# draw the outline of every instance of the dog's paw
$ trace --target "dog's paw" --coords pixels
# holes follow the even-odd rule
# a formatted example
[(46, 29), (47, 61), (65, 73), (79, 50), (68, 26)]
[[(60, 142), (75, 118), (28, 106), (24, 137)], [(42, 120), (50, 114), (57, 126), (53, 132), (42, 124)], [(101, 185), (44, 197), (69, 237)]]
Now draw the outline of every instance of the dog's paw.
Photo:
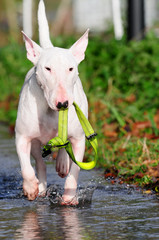
[(39, 192), (38, 196), (41, 197), (45, 197), (46, 196), (46, 192), (47, 188), (46, 183), (39, 183)]
[(64, 193), (61, 199), (61, 205), (78, 205), (79, 201), (78, 203), (77, 193), (76, 195), (76, 189), (65, 189)]
[(69, 157), (66, 152), (65, 150), (64, 152), (62, 148), (59, 152), (59, 153), (56, 160), (56, 171), (61, 178), (63, 178), (67, 176), (69, 172), (70, 168), (70, 161)]
[(23, 190), (24, 194), (28, 199), (29, 200), (34, 200), (37, 196), (39, 192), (39, 188), (38, 184), (39, 186), (38, 182), (39, 183), (37, 178), (34, 175), (34, 178), (27, 180), (29, 179), (24, 179), (23, 182)]
[(73, 198), (71, 197), (70, 199), (70, 196), (65, 197), (67, 196), (64, 197), (63, 195), (62, 198), (60, 202), (61, 205), (71, 206), (75, 206), (79, 204), (78, 200), (76, 196), (76, 194)]

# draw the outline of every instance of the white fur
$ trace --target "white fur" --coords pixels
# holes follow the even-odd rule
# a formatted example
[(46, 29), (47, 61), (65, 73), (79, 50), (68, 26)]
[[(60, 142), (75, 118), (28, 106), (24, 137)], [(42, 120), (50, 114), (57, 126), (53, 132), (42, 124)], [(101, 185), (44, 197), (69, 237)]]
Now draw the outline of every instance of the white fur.
[[(79, 77), (78, 76), (78, 64), (84, 59), (84, 55), (88, 42), (88, 29), (86, 32), (70, 49), (65, 49), (53, 47), (49, 38), (49, 31), (45, 13), (44, 2), (40, 0), (38, 13), (39, 31), (41, 47), (29, 38), (23, 33), (24, 36), (28, 59), (34, 64), (34, 67), (28, 72), (21, 92), (16, 123), (16, 147), (20, 162), (23, 179), (23, 186), (24, 194), (31, 200), (35, 199), (38, 193), (45, 194), (47, 185), (46, 178), (46, 167), (41, 156), (41, 144), (46, 144), (49, 140), (58, 135), (58, 111), (57, 106), (58, 102), (63, 102), (68, 101), (68, 137), (71, 142), (77, 161), (82, 161), (85, 148), (85, 136), (72, 104), (74, 100), (80, 107), (86, 116), (88, 115), (88, 106), (86, 97)], [(75, 196), (79, 171), (79, 167), (72, 162), (64, 149), (61, 149), (58, 154), (56, 165), (56, 170), (61, 177), (67, 176), (65, 183), (65, 190), (63, 196), (64, 202), (70, 201)], [(30, 161), (30, 152), (36, 161), (37, 178)]]

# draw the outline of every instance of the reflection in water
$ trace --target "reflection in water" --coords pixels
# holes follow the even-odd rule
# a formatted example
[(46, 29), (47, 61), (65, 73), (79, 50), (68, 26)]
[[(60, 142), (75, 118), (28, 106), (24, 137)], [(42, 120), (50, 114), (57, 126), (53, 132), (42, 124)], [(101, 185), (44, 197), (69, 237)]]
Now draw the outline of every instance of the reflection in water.
[[(79, 240), (84, 239), (84, 235), (86, 235), (86, 230), (85, 232), (82, 228), (80, 224), (80, 220), (77, 212), (75, 208), (71, 207), (64, 207), (50, 208), (49, 206), (43, 205), (39, 205), (37, 209), (38, 210), (27, 211), (24, 215), (23, 221), (21, 227), (17, 229), (15, 235), (15, 239), (22, 239), (26, 240), (37, 239), (41, 240), (44, 239), (58, 239)], [(47, 229), (48, 227), (53, 230), (48, 234)], [(49, 207), (51, 211), (49, 215)], [(87, 235), (87, 239), (91, 239)], [(58, 219), (58, 227), (57, 224), (57, 217)], [(57, 231), (59, 235), (57, 237)], [(56, 218), (56, 223), (55, 221)]]
[(39, 225), (38, 220), (37, 213), (34, 211), (30, 211), (26, 212), (23, 220), (22, 225), (19, 229), (16, 230), (15, 237), (17, 239), (22, 239), (26, 240), (33, 239), (42, 239), (44, 238), (40, 236), (42, 232), (41, 228), (40, 227), (40, 223)]
[(85, 239), (102, 240), (106, 239), (110, 240), (125, 239), (159, 239), (159, 228), (158, 224), (159, 218), (158, 210), (159, 206), (158, 202), (153, 197), (145, 197), (141, 194), (129, 189), (109, 185), (99, 187), (94, 191), (92, 204), (86, 206), (74, 207), (63, 207), (56, 204), (51, 204), (47, 198), (42, 200), (38, 199), (32, 203), (23, 198), (17, 199), (5, 199), (1, 200), (1, 209), (0, 213), (1, 217), (0, 222), (1, 226), (0, 239), (4, 237), (7, 239), (23, 239), (32, 240), (36, 239), (43, 240), (49, 240), (53, 239), (58, 240), (76, 240)]
[(77, 214), (76, 209), (72, 209), (68, 207), (64, 209), (61, 209), (61, 216), (63, 217), (63, 221), (64, 223), (62, 227), (65, 237), (65, 239), (72, 240), (79, 240), (84, 239), (84, 236), (82, 234), (82, 228), (80, 226), (80, 222)]

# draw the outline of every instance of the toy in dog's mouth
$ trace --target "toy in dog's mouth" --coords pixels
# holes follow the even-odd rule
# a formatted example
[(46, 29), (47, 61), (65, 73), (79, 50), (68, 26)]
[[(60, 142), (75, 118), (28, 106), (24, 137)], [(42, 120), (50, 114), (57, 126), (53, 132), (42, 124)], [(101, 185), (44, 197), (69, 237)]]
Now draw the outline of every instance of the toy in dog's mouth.
[(93, 161), (87, 162), (81, 162), (77, 161), (74, 155), (71, 143), (70, 142), (67, 138), (68, 138), (68, 129), (67, 131), (68, 125), (68, 108), (61, 107), (59, 110), (58, 130), (58, 136), (52, 139), (44, 146), (43, 150), (42, 157), (46, 157), (47, 155), (51, 154), (52, 151), (55, 151), (55, 149), (59, 149), (64, 148), (67, 152), (72, 160), (74, 162), (81, 168), (86, 170), (90, 170), (96, 166), (98, 150), (98, 144), (96, 136), (97, 136), (97, 133), (95, 133), (87, 118), (85, 116), (79, 107), (74, 101), (73, 104), (74, 108), (75, 106), (76, 113), (80, 122), (87, 139), (93, 148), (95, 152), (95, 156)]

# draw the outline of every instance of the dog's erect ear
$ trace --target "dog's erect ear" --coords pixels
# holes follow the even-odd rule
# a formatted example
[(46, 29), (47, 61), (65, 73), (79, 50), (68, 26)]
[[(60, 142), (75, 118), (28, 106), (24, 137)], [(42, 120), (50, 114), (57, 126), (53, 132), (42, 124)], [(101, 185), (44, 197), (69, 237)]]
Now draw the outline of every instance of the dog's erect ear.
[(22, 31), (23, 37), (24, 35), (25, 44), (27, 52), (27, 57), (35, 66), (37, 63), (39, 58), (42, 51), (42, 48), (37, 44), (33, 41)]
[(81, 38), (73, 44), (73, 45), (70, 49), (72, 53), (75, 58), (77, 63), (79, 64), (83, 59), (84, 61), (85, 55), (85, 51), (87, 47), (88, 43), (88, 35), (89, 29), (87, 29), (87, 30)]

